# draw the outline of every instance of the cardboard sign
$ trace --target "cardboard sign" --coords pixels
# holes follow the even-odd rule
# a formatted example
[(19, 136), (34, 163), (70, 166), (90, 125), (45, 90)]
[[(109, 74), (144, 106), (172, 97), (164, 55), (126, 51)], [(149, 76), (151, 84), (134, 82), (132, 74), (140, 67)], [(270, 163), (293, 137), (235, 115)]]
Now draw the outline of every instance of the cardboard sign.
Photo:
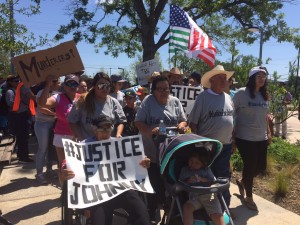
[(68, 181), (68, 202), (70, 208), (85, 208), (105, 202), (131, 189), (138, 191), (152, 193), (154, 192), (151, 186), (148, 175), (147, 169), (138, 164), (145, 157), (141, 134), (122, 138), (111, 139), (102, 141), (83, 143), (79, 143), (63, 138), (63, 142), (67, 165), (68, 168), (74, 171), (75, 177)]
[(203, 91), (203, 89), (199, 87), (195, 87), (176, 85), (172, 85), (171, 94), (179, 99), (187, 116), (189, 115), (192, 109), (196, 98), (201, 91)]
[(25, 86), (29, 87), (35, 84), (37, 84), (45, 80), (48, 75), (53, 75), (57, 77), (64, 75), (81, 71), (85, 68), (84, 67), (74, 41), (69, 41), (61, 44), (55, 47), (14, 57), (12, 60), (13, 63), (16, 68), (17, 72)]
[(155, 59), (151, 59), (153, 60), (146, 61), (141, 63), (137, 65), (136, 66), (136, 72), (137, 76), (138, 84), (143, 85), (149, 84), (148, 83), (148, 78), (152, 73), (156, 71), (159, 72), (160, 70), (159, 64), (157, 60)]

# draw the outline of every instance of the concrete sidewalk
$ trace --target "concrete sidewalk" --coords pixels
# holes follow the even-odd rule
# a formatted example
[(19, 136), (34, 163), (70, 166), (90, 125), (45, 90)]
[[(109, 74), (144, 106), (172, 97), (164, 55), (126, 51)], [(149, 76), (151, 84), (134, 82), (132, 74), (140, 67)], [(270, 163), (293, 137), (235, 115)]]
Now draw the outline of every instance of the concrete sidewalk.
[[(0, 178), (0, 210), (2, 208), (3, 216), (8, 219), (14, 224), (23, 225), (61, 225), (61, 212), (59, 199), (61, 191), (56, 180), (52, 180), (51, 184), (44, 186), (39, 186), (35, 180), (35, 165), (31, 164), (23, 165), (19, 164), (13, 159), (12, 164), (3, 168)], [(238, 189), (236, 185), (231, 184), (230, 190), (232, 194), (232, 201), (231, 206), (237, 217), (233, 222), (237, 225), (275, 225), (300, 225), (300, 216), (284, 209), (260, 197), (255, 195), (254, 199), (259, 209), (259, 214), (247, 209), (238, 197)], [(295, 143), (300, 137), (300, 123), (295, 116), (288, 120), (288, 139)], [(30, 149), (34, 152), (37, 147), (33, 137), (31, 142)]]
[[(14, 163), (13, 164), (4, 168), (0, 178), (0, 195), (0, 208), (2, 209), (4, 216), (14, 224), (23, 225), (61, 225), (61, 212), (59, 198), (61, 192), (56, 181), (46, 186), (38, 186), (35, 180), (35, 172), (34, 165), (26, 165), (22, 166)], [(276, 224), (281, 225), (300, 225), (300, 216), (299, 216), (276, 205), (264, 199), (257, 196), (253, 196), (259, 208), (259, 213), (256, 213), (247, 209), (241, 202), (237, 195), (238, 189), (236, 185), (231, 184), (230, 190), (233, 196), (231, 206), (237, 217), (233, 222), (237, 225), (243, 225), (247, 224), (252, 225), (272, 225)]]

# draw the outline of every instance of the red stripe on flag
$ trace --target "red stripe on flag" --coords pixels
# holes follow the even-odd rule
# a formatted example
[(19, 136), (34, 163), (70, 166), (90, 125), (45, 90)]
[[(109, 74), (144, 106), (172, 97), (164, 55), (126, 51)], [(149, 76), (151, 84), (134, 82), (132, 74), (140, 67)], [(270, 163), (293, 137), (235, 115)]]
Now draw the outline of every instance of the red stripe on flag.
[(212, 69), (214, 66), (214, 62), (211, 61), (204, 56), (202, 55), (198, 55), (198, 58), (202, 59), (205, 63), (207, 63)]
[(198, 41), (199, 43), (199, 38), (200, 34), (197, 30), (193, 29), (192, 31), (193, 35), (191, 35), (192, 37), (192, 42), (193, 40), (192, 46), (188, 47), (190, 48), (188, 49), (192, 51), (197, 49)]

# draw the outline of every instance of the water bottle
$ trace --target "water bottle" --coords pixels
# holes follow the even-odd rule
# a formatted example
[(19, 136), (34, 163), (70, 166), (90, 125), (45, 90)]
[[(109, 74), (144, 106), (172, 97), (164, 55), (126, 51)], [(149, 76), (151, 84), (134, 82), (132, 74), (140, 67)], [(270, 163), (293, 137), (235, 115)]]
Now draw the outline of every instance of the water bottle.
[(166, 125), (165, 125), (163, 120), (160, 120), (159, 129), (159, 135), (163, 135), (166, 136), (167, 135), (166, 132)]

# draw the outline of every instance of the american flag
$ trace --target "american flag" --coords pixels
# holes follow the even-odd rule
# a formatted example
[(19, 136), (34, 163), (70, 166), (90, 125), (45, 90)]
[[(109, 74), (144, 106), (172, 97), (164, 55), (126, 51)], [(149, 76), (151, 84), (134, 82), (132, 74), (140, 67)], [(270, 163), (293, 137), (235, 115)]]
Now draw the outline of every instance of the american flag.
[(199, 58), (206, 62), (210, 67), (214, 67), (215, 57), (217, 51), (216, 50), (206, 33), (204, 33), (202, 29), (191, 19), (187, 13), (175, 5), (171, 5), (170, 14), (170, 31), (169, 52), (174, 54), (176, 50), (184, 51), (187, 56), (191, 58)]

